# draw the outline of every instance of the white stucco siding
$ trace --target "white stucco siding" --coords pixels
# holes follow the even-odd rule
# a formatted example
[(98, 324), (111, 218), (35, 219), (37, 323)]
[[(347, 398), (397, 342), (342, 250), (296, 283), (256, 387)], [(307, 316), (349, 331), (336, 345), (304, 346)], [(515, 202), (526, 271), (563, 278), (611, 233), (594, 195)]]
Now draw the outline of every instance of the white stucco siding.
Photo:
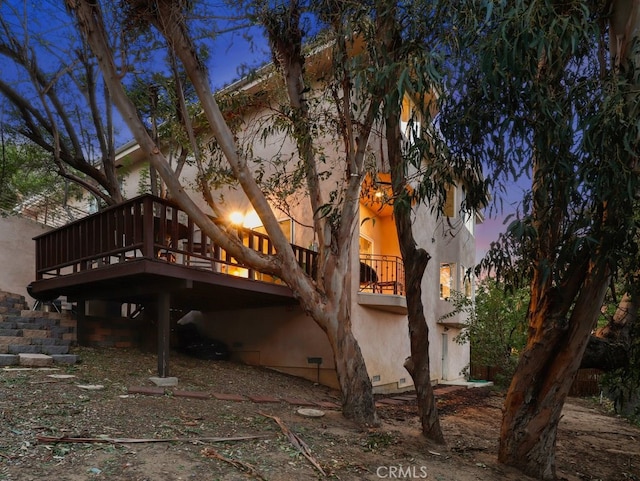
[(318, 372), (316, 365), (309, 363), (309, 357), (322, 358), (320, 369), (320, 382), (330, 386), (337, 387), (333, 354), (325, 333), (319, 328), (317, 324), (298, 307), (291, 306), (254, 309), (244, 309), (203, 313), (195, 321), (202, 333), (211, 338), (225, 342), (229, 347), (234, 358), (248, 364), (259, 365), (296, 375), (312, 380), (317, 381)]
[(354, 333), (359, 343), (375, 392), (387, 392), (410, 389), (413, 384), (411, 377), (404, 367), (404, 362), (410, 353), (407, 320), (406, 315), (396, 314), (358, 305), (356, 303), (352, 312), (352, 320)]
[(456, 343), (455, 338), (460, 332), (459, 324), (464, 322), (464, 314), (459, 314), (449, 319), (446, 324), (438, 321), (453, 310), (452, 304), (440, 298), (440, 269), (442, 264), (455, 264), (455, 277), (452, 289), (458, 291), (463, 290), (461, 267), (470, 268), (475, 264), (475, 239), (462, 222), (459, 216), (451, 219), (443, 218), (437, 219), (425, 208), (420, 208), (417, 213), (414, 228), (414, 234), (419, 245), (423, 246), (431, 256), (422, 284), (425, 313), (430, 330), (430, 354), (432, 379), (445, 380), (454, 380), (463, 377), (462, 371), (468, 365), (470, 358), (469, 346)]
[[(324, 332), (299, 309), (272, 308), (256, 310), (240, 310), (207, 314), (203, 323), (209, 335), (228, 343), (236, 358), (249, 363), (263, 365), (315, 380), (315, 367), (308, 364), (308, 357), (322, 357), (322, 383), (335, 384), (333, 356)], [(406, 314), (399, 314), (358, 304), (359, 278), (359, 234), (366, 236), (373, 244), (373, 253), (377, 255), (400, 256), (393, 216), (376, 212), (361, 205), (360, 222), (355, 228), (352, 246), (351, 311), (353, 328), (360, 345), (370, 375), (377, 390), (401, 390), (412, 385), (412, 380), (403, 365), (410, 352)], [(455, 379), (470, 360), (468, 346), (459, 346), (453, 340), (458, 329), (437, 323), (438, 319), (450, 309), (450, 305), (439, 297), (440, 263), (447, 262), (471, 267), (476, 259), (474, 238), (460, 221), (454, 237), (450, 235), (451, 228), (444, 220), (437, 220), (427, 206), (417, 206), (415, 215), (414, 232), (416, 240), (431, 256), (422, 284), (425, 313), (429, 327), (432, 380)], [(238, 134), (241, 144), (251, 143), (250, 160), (262, 159), (265, 178), (275, 173), (272, 161), (277, 158), (288, 159), (288, 172), (298, 163), (295, 144), (281, 133), (274, 132), (263, 142), (254, 123), (259, 118), (263, 123), (269, 111), (246, 112), (245, 129)], [(313, 212), (302, 182), (299, 190), (289, 201), (289, 209), (275, 213), (279, 221), (291, 215), (294, 221), (293, 243), (307, 248), (313, 240)], [(320, 130), (316, 133), (323, 150), (324, 161), (319, 168), (329, 174), (321, 183), (325, 201), (329, 201), (331, 191), (341, 182), (346, 170), (344, 158), (338, 152), (339, 144)], [(217, 198), (224, 197), (223, 210), (251, 213), (250, 203), (240, 188), (226, 188), (216, 192)], [(198, 172), (194, 166), (186, 166), (182, 176), (186, 188), (193, 187)], [(126, 183), (128, 195), (136, 192), (140, 172), (133, 169)], [(206, 209), (205, 202), (196, 191), (193, 196), (197, 204)], [(378, 139), (371, 142), (373, 152), (384, 145)]]
[(8, 217), (0, 217), (0, 263), (2, 270), (0, 277), (0, 290), (25, 296), (26, 300), (32, 304), (33, 300), (28, 294), (26, 288), (28, 284), (35, 280), (35, 243), (32, 238), (48, 231), (50, 229), (35, 222), (19, 217), (12, 216)]

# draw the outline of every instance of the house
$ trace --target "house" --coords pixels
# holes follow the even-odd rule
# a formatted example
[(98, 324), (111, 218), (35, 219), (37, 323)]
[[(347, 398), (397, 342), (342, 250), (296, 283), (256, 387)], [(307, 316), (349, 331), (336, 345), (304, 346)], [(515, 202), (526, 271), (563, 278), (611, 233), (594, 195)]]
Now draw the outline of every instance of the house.
[[(234, 359), (250, 364), (260, 365), (337, 387), (333, 355), (325, 334), (297, 304), (288, 288), (278, 279), (243, 266), (205, 236), (185, 213), (168, 201), (146, 195), (135, 197), (148, 161), (136, 144), (128, 144), (119, 151), (125, 177), (124, 192), (131, 200), (36, 237), (37, 267), (33, 290), (38, 295), (62, 294), (79, 303), (78, 339), (82, 342), (123, 342), (132, 335), (125, 320), (115, 324), (107, 318), (127, 318), (141, 310), (158, 324), (150, 332), (157, 340), (159, 375), (168, 375), (168, 355), (171, 342), (172, 312), (184, 322), (195, 322), (204, 334), (227, 344)], [(361, 190), (359, 230), (354, 235), (351, 272), (353, 277), (351, 303), (352, 324), (376, 392), (400, 391), (412, 388), (412, 380), (402, 365), (409, 352), (403, 267), (391, 207), (381, 202), (390, 180), (381, 161), (377, 172), (366, 177)], [(452, 308), (448, 300), (455, 290), (473, 297), (473, 278), (464, 274), (475, 262), (474, 226), (477, 218), (458, 213), (464, 194), (462, 187), (449, 187), (445, 218), (436, 217), (427, 206), (416, 206), (414, 232), (417, 242), (432, 255), (423, 280), (423, 301), (430, 330), (432, 381), (437, 382), (459, 379), (469, 360), (469, 346), (457, 343), (455, 338), (464, 321), (460, 315), (444, 317)], [(272, 248), (258, 218), (243, 194), (227, 186), (217, 190), (223, 212), (214, 218), (236, 234), (246, 246), (267, 253)], [(310, 209), (298, 199), (277, 210), (283, 231), (292, 245), (300, 265), (312, 274), (316, 256)], [(251, 144), (253, 159), (285, 159), (295, 151), (293, 143), (277, 131)], [(269, 92), (269, 77), (240, 81), (227, 89), (259, 98)], [(248, 119), (263, 118), (265, 101), (248, 104), (241, 113)], [(190, 185), (197, 174), (194, 167), (183, 170), (183, 185)], [(236, 133), (242, 140), (257, 138), (257, 132), (246, 129)], [(371, 158), (381, 159), (381, 150), (372, 146)], [(327, 145), (328, 165), (337, 156)], [(318, 57), (315, 69), (327, 60)], [(97, 328), (95, 318), (105, 319)]]

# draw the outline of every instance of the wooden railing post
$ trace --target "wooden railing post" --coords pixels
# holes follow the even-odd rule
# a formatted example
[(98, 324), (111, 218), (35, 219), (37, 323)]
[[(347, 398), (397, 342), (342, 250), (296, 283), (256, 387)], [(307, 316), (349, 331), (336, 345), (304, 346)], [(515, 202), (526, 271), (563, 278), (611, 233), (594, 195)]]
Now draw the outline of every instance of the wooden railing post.
[(143, 199), (142, 219), (143, 225), (142, 235), (143, 233), (143, 240), (142, 255), (146, 258), (155, 258), (154, 251), (154, 223), (153, 200), (150, 196)]

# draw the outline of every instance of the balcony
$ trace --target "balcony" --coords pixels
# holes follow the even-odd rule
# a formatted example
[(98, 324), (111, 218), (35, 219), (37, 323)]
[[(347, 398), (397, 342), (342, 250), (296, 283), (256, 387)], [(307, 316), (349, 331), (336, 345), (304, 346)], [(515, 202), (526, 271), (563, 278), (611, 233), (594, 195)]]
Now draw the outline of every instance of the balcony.
[(360, 255), (360, 292), (369, 292), (382, 294), (405, 295), (405, 283), (404, 266), (401, 258), (396, 256), (376, 255)]
[(405, 274), (403, 261), (400, 257), (394, 256), (365, 254), (360, 256), (360, 286), (358, 296), (358, 303), (367, 307), (400, 314), (406, 314), (407, 310), (405, 294)]

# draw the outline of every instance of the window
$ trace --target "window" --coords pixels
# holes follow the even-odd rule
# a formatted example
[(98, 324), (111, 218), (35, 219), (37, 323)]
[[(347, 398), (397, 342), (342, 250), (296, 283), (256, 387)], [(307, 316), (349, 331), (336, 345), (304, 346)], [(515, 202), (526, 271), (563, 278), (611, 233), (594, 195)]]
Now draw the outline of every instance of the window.
[(455, 195), (456, 189), (455, 185), (448, 184), (445, 189), (446, 191), (446, 195), (443, 210), (444, 215), (451, 218), (456, 217), (455, 202)]
[(409, 141), (410, 144), (413, 144), (414, 140), (421, 135), (421, 127), (419, 118), (417, 115), (415, 104), (406, 95), (402, 101), (402, 105), (400, 119), (400, 130), (405, 139)]
[[(464, 224), (467, 229), (471, 235), (474, 235), (475, 225), (475, 212), (466, 210), (463, 213)], [(463, 194), (466, 200), (466, 193), (463, 187)]]
[(441, 263), (440, 266), (440, 279), (439, 283), (440, 289), (440, 299), (448, 300), (451, 296), (451, 292), (455, 289), (455, 264), (449, 263)]
[(464, 215), (464, 222), (465, 226), (472, 236), (473, 234), (474, 236), (474, 226), (475, 228), (474, 214), (471, 212), (465, 212)]

